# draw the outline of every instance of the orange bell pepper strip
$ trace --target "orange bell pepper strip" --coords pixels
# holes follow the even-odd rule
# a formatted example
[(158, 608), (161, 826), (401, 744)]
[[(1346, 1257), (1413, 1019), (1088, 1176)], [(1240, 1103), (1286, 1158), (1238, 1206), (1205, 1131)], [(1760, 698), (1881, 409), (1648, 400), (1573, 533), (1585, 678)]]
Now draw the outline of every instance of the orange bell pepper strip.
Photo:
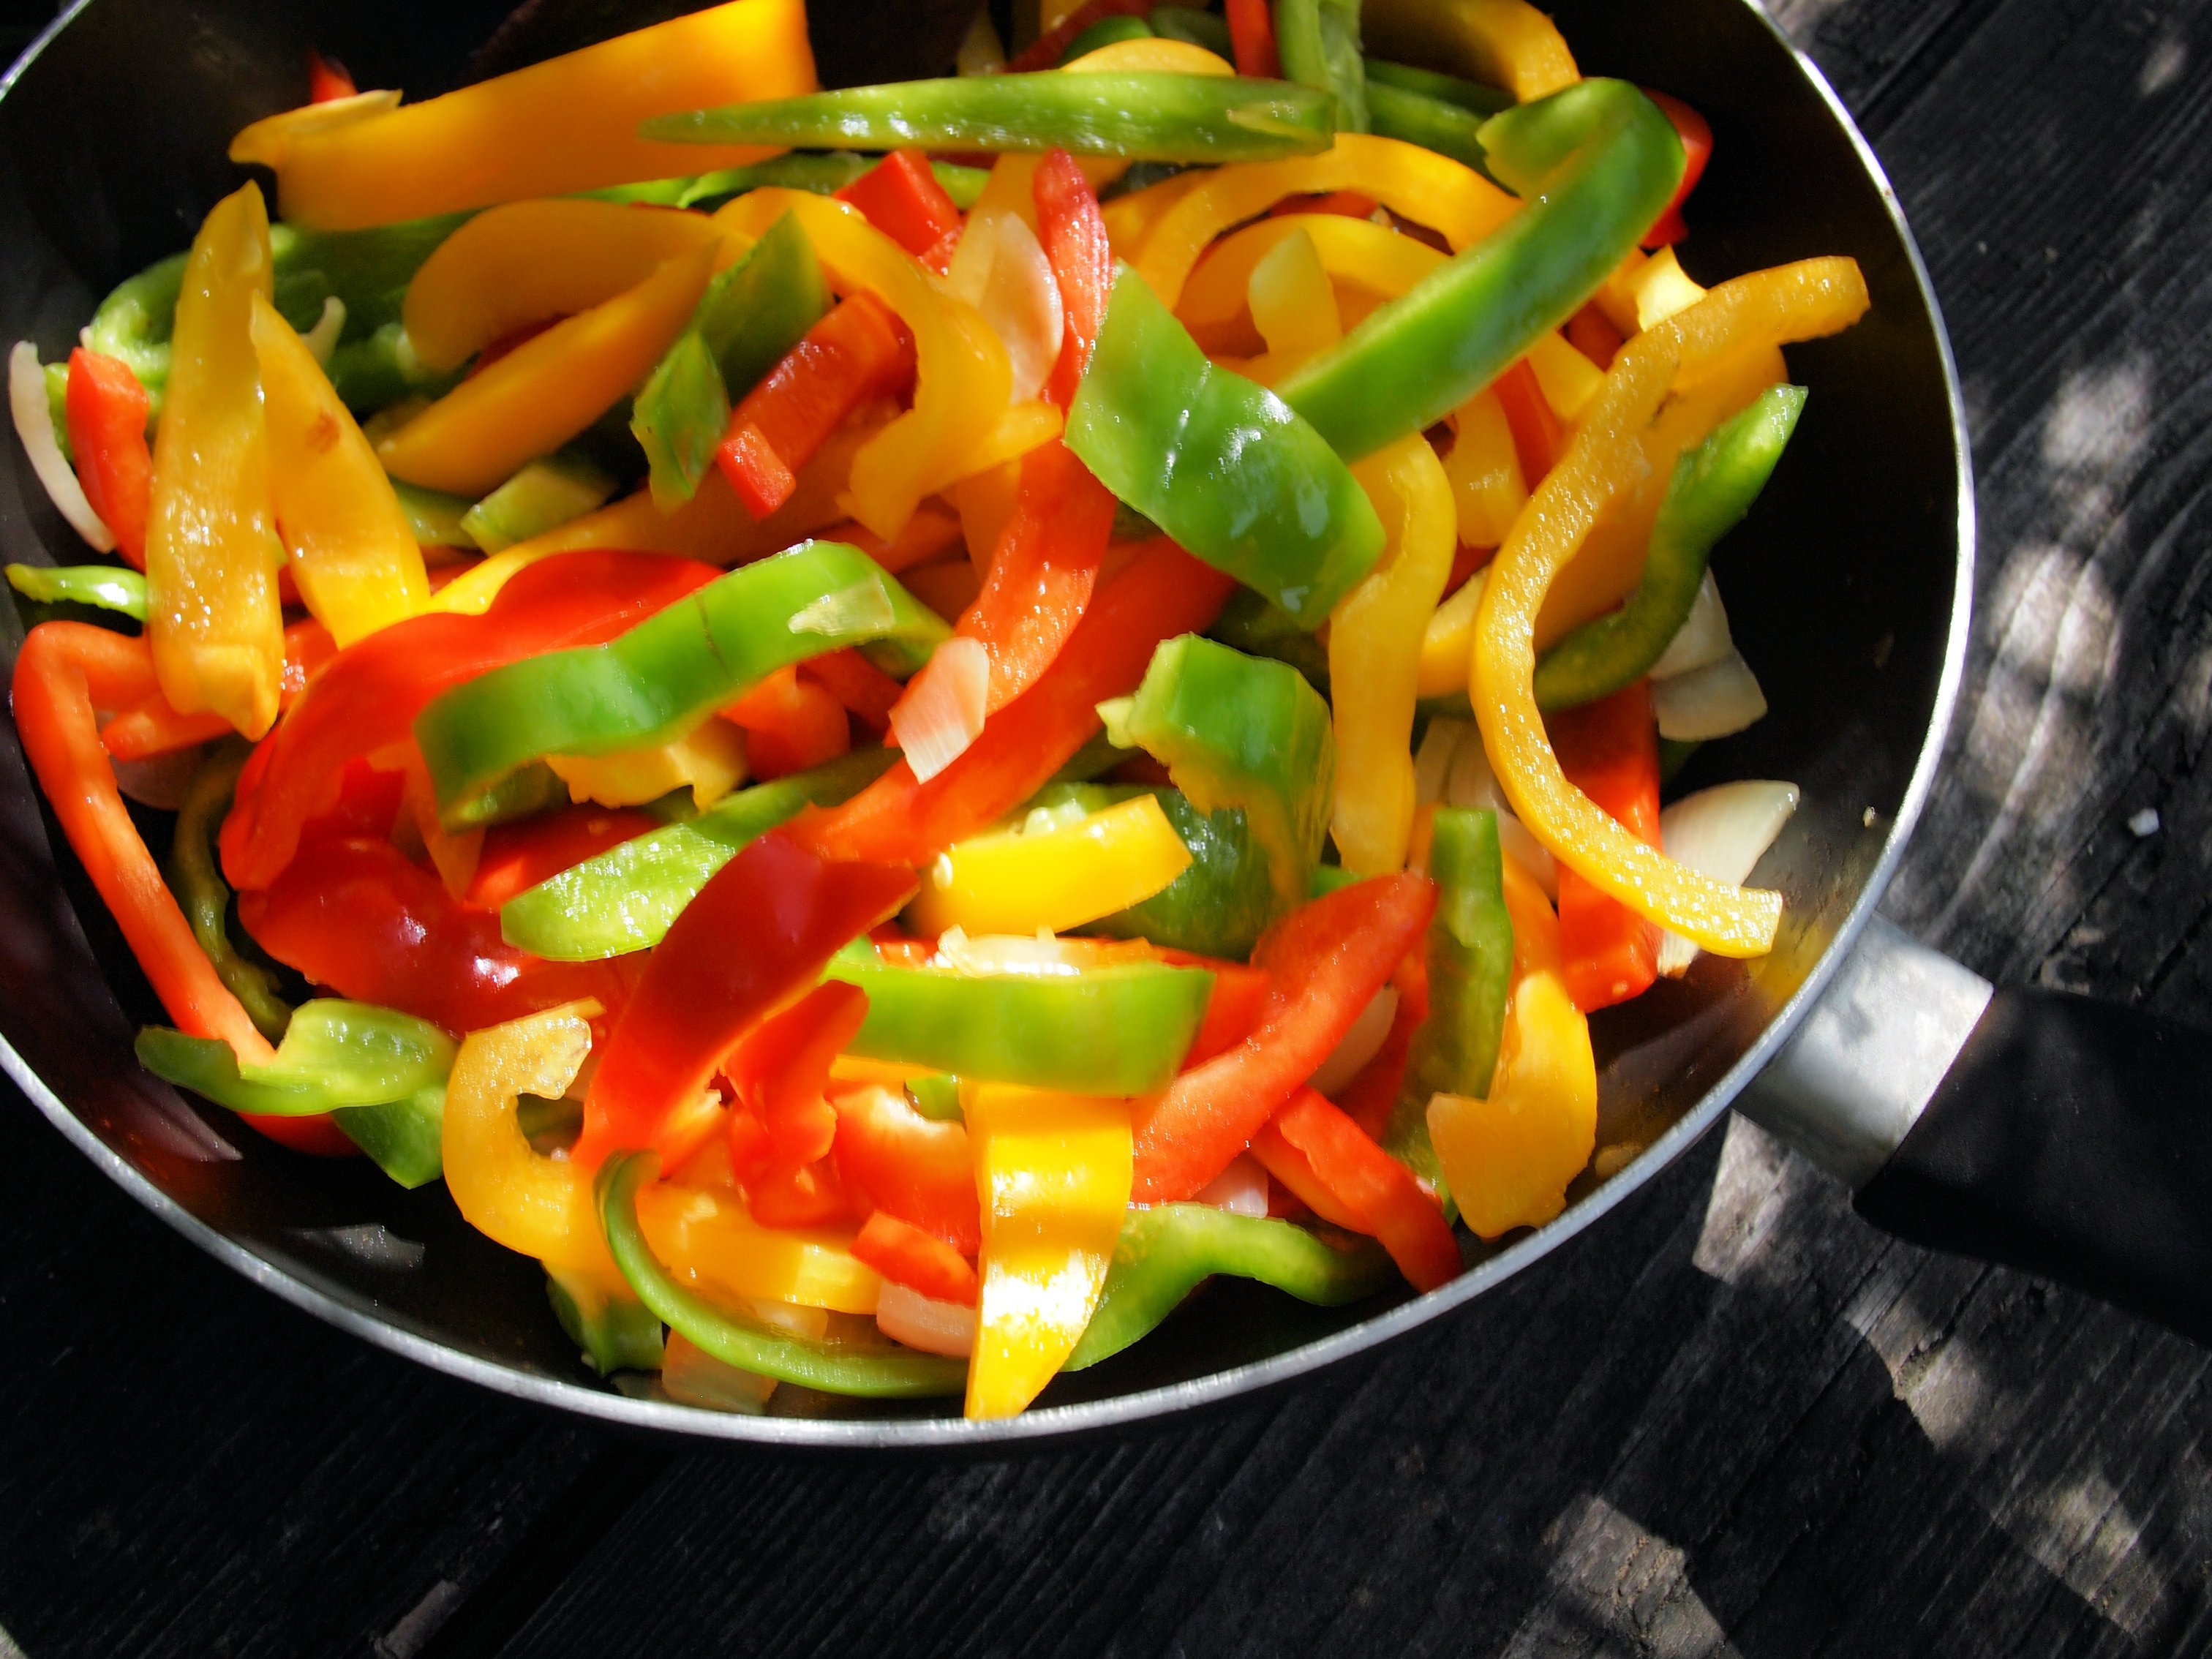
[(79, 481), (91, 507), (114, 535), (118, 550), (131, 567), (143, 572), (152, 457), (146, 436), (149, 397), (128, 364), (79, 346), (72, 350), (69, 362), (65, 409), (70, 447)]
[[(1350, 1214), (1354, 1230), (1378, 1238), (1410, 1284), (1423, 1291), (1434, 1289), (1457, 1276), (1463, 1266), (1449, 1222), (1408, 1170), (1389, 1154), (1343, 1111), (1310, 1088), (1301, 1086), (1254, 1138), (1249, 1150), (1266, 1168), (1327, 1218), (1333, 1210)], [(1324, 1195), (1332, 1208), (1314, 1200)]]
[[(856, 649), (848, 647), (813, 658), (798, 666), (799, 678), (824, 689), (841, 707), (879, 736), (888, 729), (889, 714), (903, 691), (902, 684), (863, 658)], [(758, 757), (754, 757), (757, 775)]]
[[(1647, 681), (1640, 680), (1611, 696), (1550, 717), (1552, 743), (1567, 781), (1649, 846), (1658, 847), (1660, 777), (1656, 732)], [(1585, 1013), (1630, 1000), (1650, 987), (1656, 979), (1660, 931), (1655, 925), (1600, 891), (1571, 869), (1559, 871), (1558, 910), (1564, 981), (1575, 1006)]]
[(1279, 79), (1282, 72), (1271, 13), (1266, 0), (1226, 0), (1225, 10), (1231, 33), (1234, 59), (1238, 74), (1249, 78)]
[(913, 342), (898, 319), (871, 295), (859, 292), (833, 307), (737, 405), (715, 459), (738, 497), (756, 519), (763, 519), (786, 503), (796, 487), (797, 475), (829, 437), (862, 403), (902, 394), (914, 378)]
[[(232, 729), (227, 721), (211, 714), (180, 714), (170, 707), (156, 686), (142, 701), (121, 710), (101, 726), (100, 737), (111, 757), (119, 761), (143, 760), (221, 738)], [(280, 690), (280, 707), (289, 708), (303, 690), (308, 676), (335, 653), (337, 647), (327, 629), (319, 622), (310, 619), (293, 623), (285, 629), (285, 661)]]
[[(156, 694), (153, 665), (143, 641), (87, 624), (51, 621), (30, 631), (18, 653), (12, 682), (13, 707), (25, 754), (70, 843), (179, 1030), (229, 1042), (241, 1064), (269, 1064), (275, 1052), (205, 956), (129, 814), (97, 730), (95, 706), (126, 704)], [(247, 1116), (245, 1121), (283, 1144), (309, 1152), (352, 1152), (353, 1145), (324, 1118)]]
[(786, 834), (830, 858), (916, 866), (989, 825), (1036, 792), (1101, 727), (1096, 703), (1133, 691), (1161, 641), (1208, 626), (1228, 596), (1231, 581), (1163, 538), (1146, 543), (1127, 568), (1097, 587), (1091, 604), (1052, 664), (1028, 691), (988, 720), (981, 736), (944, 769), (922, 784), (903, 759), (839, 808), (810, 811), (787, 825)]
[(962, 216), (921, 151), (910, 149), (893, 151), (850, 185), (833, 192), (834, 198), (860, 209), (869, 222), (940, 276), (947, 268), (962, 228)]
[(1104, 318), (1114, 280), (1114, 253), (1096, 194), (1082, 168), (1066, 151), (1055, 148), (1041, 159), (1030, 183), (1040, 239), (1061, 297), (1064, 325), (1062, 347), (1042, 390), (1045, 400), (1064, 409), (1073, 395), (1085, 369)]
[(856, 1200), (926, 1232), (963, 1256), (972, 1256), (981, 1249), (981, 1214), (969, 1133), (963, 1122), (924, 1118), (899, 1091), (879, 1084), (843, 1085), (832, 1091), (838, 1121), (834, 1153), (842, 1182)]
[(1338, 1044), (1426, 927), (1436, 902), (1435, 885), (1422, 876), (1401, 872), (1353, 883), (1300, 908), (1261, 934), (1252, 959), (1272, 977), (1268, 1000), (1251, 1035), (1234, 1048), (1179, 1075), (1163, 1097), (1140, 1103), (1135, 1122), (1134, 1202), (1154, 1204), (1189, 1198), (1213, 1180)]
[(638, 124), (653, 117), (738, 100), (787, 97), (817, 88), (803, 0), (733, 0), (416, 104), (383, 111), (333, 129), (281, 133), (282, 143), (256, 142), (257, 128), (247, 128), (231, 146), (232, 160), (273, 167), (284, 218), (321, 229), (359, 228), (513, 201), (738, 167), (773, 153), (757, 147), (666, 143), (639, 138)]
[(974, 1307), (980, 1300), (981, 1282), (973, 1263), (938, 1237), (880, 1209), (872, 1212), (855, 1237), (851, 1248), (854, 1257), (872, 1267), (886, 1280), (902, 1284), (931, 1300)]

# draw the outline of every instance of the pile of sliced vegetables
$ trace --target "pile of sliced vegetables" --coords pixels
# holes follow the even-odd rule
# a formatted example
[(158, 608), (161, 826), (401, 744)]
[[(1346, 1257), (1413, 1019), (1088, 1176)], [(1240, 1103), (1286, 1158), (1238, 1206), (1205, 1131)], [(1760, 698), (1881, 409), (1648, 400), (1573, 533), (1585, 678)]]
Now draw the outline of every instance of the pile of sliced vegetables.
[[(141, 1035), (143, 1063), (304, 1153), (364, 1152), (405, 1186), (441, 1179), (472, 1225), (544, 1264), (554, 1310), (597, 1370), (657, 1370), (670, 1397), (750, 1412), (781, 1384), (878, 1398), (963, 1394), (970, 1416), (999, 1417), (1140, 1339), (1210, 1275), (1245, 1276), (1321, 1305), (1452, 1279), (1463, 1246), (1553, 1218), (1593, 1158), (1598, 1088), (1588, 1018), (1691, 963), (1771, 947), (1781, 896), (1743, 885), (1797, 802), (1789, 784), (1735, 782), (1661, 806), (1670, 768), (1765, 712), (1708, 563), (1779, 462), (1805, 404), (1780, 348), (1849, 326), (1868, 303), (1852, 262), (1818, 258), (1699, 288), (1674, 252), (1712, 135), (1677, 100), (1578, 73), (1564, 40), (1522, 0), (1234, 1), (1225, 9), (1050, 0), (1017, 58), (980, 19), (948, 79), (818, 92), (799, 0), (735, 0), (417, 105), (318, 67), (317, 100), (246, 128), (231, 155), (264, 171), (215, 206), (189, 250), (118, 287), (62, 364), (18, 343), (9, 364), (15, 425), (57, 509), (105, 564), (7, 570), (35, 621), (14, 667), (15, 718), (41, 787), (176, 1025)], [(124, 793), (179, 811), (165, 869), (142, 841)]]

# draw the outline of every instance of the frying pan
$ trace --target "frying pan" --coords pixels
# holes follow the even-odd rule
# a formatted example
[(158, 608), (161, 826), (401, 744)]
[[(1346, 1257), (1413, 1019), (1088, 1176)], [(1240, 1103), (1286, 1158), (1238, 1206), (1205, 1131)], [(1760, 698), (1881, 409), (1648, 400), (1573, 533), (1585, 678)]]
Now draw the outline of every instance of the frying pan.
[[(1874, 308), (1854, 330), (1790, 353), (1812, 398), (1786, 462), (1717, 561), (1740, 642), (1764, 682), (1773, 712), (1746, 734), (1701, 751), (1678, 787), (1761, 775), (1797, 781), (1804, 804), (1753, 877), (1788, 901), (1775, 952), (1749, 965), (1701, 957), (1687, 976), (1592, 1021), (1601, 1070), (1599, 1153), (1557, 1221), (1478, 1250), (1467, 1274), (1431, 1295), (1323, 1311), (1242, 1282), (1224, 1282), (1115, 1360), (1056, 1382), (1027, 1415), (969, 1424), (940, 1405), (889, 1408), (781, 1389), (761, 1417), (708, 1413), (605, 1384), (586, 1370), (549, 1315), (539, 1268), (469, 1230), (439, 1188), (403, 1193), (366, 1163), (301, 1160), (139, 1070), (132, 1031), (164, 1016), (31, 785), (10, 726), (0, 740), (0, 1062), (64, 1136), (182, 1235), (288, 1300), (391, 1350), (517, 1396), (611, 1419), (756, 1442), (857, 1447), (983, 1446), (1109, 1429), (1224, 1402), (1346, 1360), (1464, 1304), (1601, 1217), (1737, 1105), (1853, 1185), (1863, 1212), (1910, 1239), (2001, 1260), (2083, 1285), (2203, 1340), (2212, 1329), (2212, 1149), (2192, 1131), (2207, 1039), (2131, 1012), (1990, 985), (1880, 922), (1873, 912), (1928, 795), (1962, 671), (1971, 591), (1973, 500), (1964, 418), (1947, 341), (1923, 265), (1877, 162), (1820, 76), (1747, 0), (1681, 0), (1663, 8), (1562, 0), (1559, 20), (1584, 69), (1673, 90), (1705, 112), (1719, 137), (1684, 260), (1705, 281), (1818, 252), (1853, 255), (1867, 274)], [(671, 0), (79, 0), (0, 83), (0, 342), (31, 338), (52, 362), (116, 280), (188, 242), (203, 213), (237, 182), (224, 147), (248, 119), (301, 101), (310, 44), (349, 64), (361, 83), (423, 95), (689, 9)], [(973, 4), (814, 0), (814, 41), (829, 84), (942, 71)], [(19, 454), (0, 471), (0, 549), (9, 561), (70, 562), (82, 556)], [(10, 659), (21, 625), (0, 606)]]

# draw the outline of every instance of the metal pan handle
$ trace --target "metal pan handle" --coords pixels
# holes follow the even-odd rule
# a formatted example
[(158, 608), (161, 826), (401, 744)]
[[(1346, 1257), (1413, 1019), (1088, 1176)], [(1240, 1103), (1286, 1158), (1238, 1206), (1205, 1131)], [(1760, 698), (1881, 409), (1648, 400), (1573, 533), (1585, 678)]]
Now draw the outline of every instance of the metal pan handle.
[(1862, 1216), (1912, 1243), (2014, 1266), (2086, 1291), (2212, 1345), (2212, 1036), (2141, 1012), (2045, 990), (1998, 988), (1877, 919), (1818, 1007), (1739, 1103), (1740, 1110), (1850, 1184)]

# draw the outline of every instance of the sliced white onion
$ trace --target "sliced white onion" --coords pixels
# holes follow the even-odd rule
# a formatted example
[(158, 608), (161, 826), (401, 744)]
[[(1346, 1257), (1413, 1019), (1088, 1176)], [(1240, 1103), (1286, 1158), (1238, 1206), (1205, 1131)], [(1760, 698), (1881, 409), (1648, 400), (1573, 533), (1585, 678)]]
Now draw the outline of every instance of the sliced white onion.
[(875, 1322), (884, 1335), (908, 1346), (924, 1352), (958, 1358), (968, 1358), (972, 1352), (978, 1327), (978, 1311), (975, 1308), (929, 1298), (903, 1285), (886, 1281), (881, 1289)]
[(1080, 948), (1083, 941), (1064, 941), (1045, 933), (1036, 936), (986, 934), (970, 937), (957, 926), (946, 929), (939, 938), (932, 965), (943, 970), (973, 975), (1017, 974), (1059, 976), (1079, 975), (1091, 959)]
[(1660, 736), (1679, 741), (1701, 741), (1729, 736), (1745, 729), (1765, 715), (1768, 706), (1754, 675), (1740, 653), (1732, 648), (1726, 658), (1682, 675), (1652, 682), (1651, 693)]
[(1557, 861), (1534, 834), (1514, 815), (1490, 764), (1478, 730), (1469, 722), (1462, 722), (1469, 730), (1455, 753), (1443, 797), (1446, 805), (1456, 807), (1492, 810), (1496, 813), (1501, 848), (1534, 877), (1548, 897), (1557, 900)]
[(892, 733), (918, 781), (926, 782), (957, 758), (982, 731), (988, 706), (990, 657), (981, 641), (957, 634), (940, 644), (891, 710), (888, 720)]
[(1036, 398), (1060, 353), (1064, 322), (1061, 298), (1048, 261), (1032, 229), (1015, 213), (1006, 209), (988, 208), (969, 216), (945, 277), (951, 292), (976, 308), (1006, 348), (1012, 374), (1012, 400), (1018, 403)]
[(1417, 806), (1443, 801), (1452, 764), (1462, 744), (1475, 729), (1471, 720), (1440, 716), (1431, 719), (1414, 757), (1415, 799)]
[[(1771, 781), (1747, 781), (1716, 786), (1678, 800), (1662, 811), (1660, 825), (1663, 851), (1676, 862), (1718, 880), (1737, 884), (1744, 882), (1792, 815), (1800, 800), (1800, 790), (1792, 783)], [(1670, 932), (1663, 937), (1658, 958), (1659, 972), (1672, 977), (1685, 972), (1698, 952), (1697, 945)]]
[(1223, 1172), (1194, 1195), (1194, 1200), (1242, 1215), (1264, 1218), (1269, 1212), (1270, 1191), (1267, 1172), (1255, 1158), (1246, 1152), (1233, 1159)]
[(344, 302), (334, 295), (326, 297), (318, 322), (301, 337), (319, 364), (327, 368), (344, 326), (347, 313)]
[(1387, 984), (1380, 988), (1352, 1024), (1334, 1050), (1323, 1061), (1310, 1079), (1310, 1086), (1325, 1097), (1334, 1097), (1373, 1057), (1386, 1038), (1397, 1009), (1398, 994), (1395, 987)]
[(736, 1368), (705, 1352), (678, 1333), (671, 1331), (665, 1343), (661, 1388), (672, 1400), (687, 1405), (743, 1414), (759, 1415), (777, 1385), (775, 1380)]
[(191, 782), (204, 757), (204, 745), (194, 745), (142, 759), (113, 762), (113, 769), (118, 787), (128, 798), (159, 810), (175, 811), (182, 806)]
[(40, 481), (56, 507), (88, 544), (100, 553), (112, 550), (116, 544), (113, 535), (91, 507), (55, 436), (44, 374), (35, 346), (27, 341), (15, 343), (9, 360), (10, 407), (16, 431)]
[(1705, 572), (1690, 611), (1662, 654), (1649, 672), (1654, 680), (1678, 676), (1724, 659), (1734, 649), (1729, 621), (1710, 568)]

